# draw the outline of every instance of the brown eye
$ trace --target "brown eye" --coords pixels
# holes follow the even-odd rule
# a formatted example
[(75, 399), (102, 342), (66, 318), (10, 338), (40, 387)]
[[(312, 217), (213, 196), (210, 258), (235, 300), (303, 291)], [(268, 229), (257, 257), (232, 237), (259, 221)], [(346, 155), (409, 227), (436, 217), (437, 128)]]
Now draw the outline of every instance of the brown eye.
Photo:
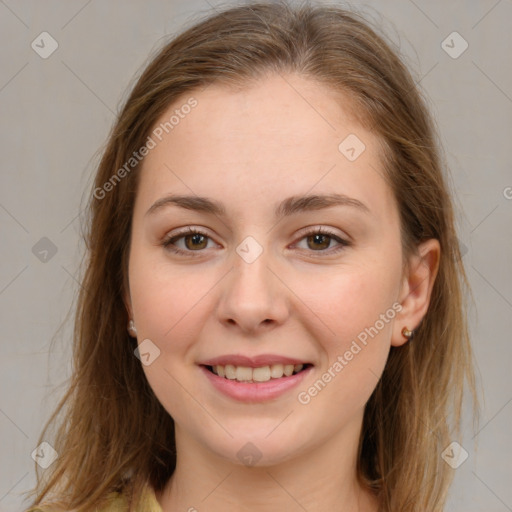
[(307, 236), (308, 243), (308, 247), (314, 249), (327, 249), (332, 239), (330, 236), (323, 234), (316, 234)]
[[(198, 233), (190, 235), (186, 235), (182, 237), (185, 241), (185, 245), (187, 249), (191, 249), (191, 250), (204, 248), (207, 244), (204, 243), (207, 238), (207, 237), (199, 233)], [(189, 243), (186, 242), (191, 242)]]
[[(351, 245), (351, 243), (341, 238), (333, 232), (325, 228), (317, 228), (306, 233), (301, 240), (306, 239), (306, 250), (311, 253), (319, 253), (318, 256), (335, 254), (347, 247)], [(329, 248), (333, 240), (337, 242), (338, 246), (333, 248)]]
[[(205, 233), (199, 230), (189, 228), (187, 231), (167, 238), (161, 243), (165, 249), (178, 254), (195, 256), (194, 252), (200, 252), (207, 247), (210, 237)], [(184, 248), (177, 247), (177, 242), (181, 240), (182, 238), (184, 242)]]
[[(211, 238), (205, 233), (197, 229), (188, 228), (188, 230), (179, 234), (166, 238), (162, 243), (165, 249), (177, 254), (182, 255), (196, 256), (200, 254), (193, 253), (201, 253), (203, 249), (207, 249), (208, 243)], [(317, 228), (305, 234), (300, 240), (306, 240), (306, 250), (311, 253), (318, 253), (319, 256), (326, 254), (334, 254), (351, 245), (351, 243), (341, 238), (334, 233), (324, 228)], [(331, 241), (337, 242), (338, 246), (330, 249)], [(183, 247), (178, 247), (176, 243), (183, 239)]]

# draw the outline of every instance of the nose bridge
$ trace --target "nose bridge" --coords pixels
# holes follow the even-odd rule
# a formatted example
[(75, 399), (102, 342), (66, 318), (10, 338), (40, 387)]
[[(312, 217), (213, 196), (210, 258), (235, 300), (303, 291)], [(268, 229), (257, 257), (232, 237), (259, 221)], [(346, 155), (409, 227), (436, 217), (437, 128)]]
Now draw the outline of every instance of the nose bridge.
[(238, 324), (243, 330), (251, 330), (270, 320), (280, 324), (286, 316), (287, 312), (285, 293), (285, 289), (271, 270), (273, 265), (270, 251), (263, 247), (254, 237), (247, 237), (236, 247), (236, 252), (233, 256), (233, 267), (225, 283), (219, 311), (220, 320)]

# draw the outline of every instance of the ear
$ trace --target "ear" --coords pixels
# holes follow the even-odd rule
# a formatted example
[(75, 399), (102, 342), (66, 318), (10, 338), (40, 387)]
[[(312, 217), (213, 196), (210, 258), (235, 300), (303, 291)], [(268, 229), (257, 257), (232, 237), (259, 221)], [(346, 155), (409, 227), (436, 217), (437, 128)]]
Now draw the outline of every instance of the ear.
[(417, 328), (428, 310), (433, 285), (438, 272), (440, 259), (440, 242), (436, 239), (429, 239), (418, 246), (417, 253), (411, 256), (409, 260), (409, 270), (408, 274), (404, 276), (399, 296), (402, 309), (396, 317), (394, 325), (391, 343), (392, 346), (400, 346), (408, 341), (401, 332), (403, 327), (407, 327), (411, 331)]

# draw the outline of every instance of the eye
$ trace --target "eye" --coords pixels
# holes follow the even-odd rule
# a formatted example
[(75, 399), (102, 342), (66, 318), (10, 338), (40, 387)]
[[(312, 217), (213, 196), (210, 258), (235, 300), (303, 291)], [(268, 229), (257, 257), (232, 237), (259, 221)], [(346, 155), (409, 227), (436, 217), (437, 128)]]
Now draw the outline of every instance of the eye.
[[(198, 252), (198, 250), (205, 248), (206, 240), (210, 238), (206, 233), (200, 230), (189, 227), (186, 231), (164, 239), (162, 243), (163, 247), (172, 252), (177, 254), (197, 256), (192, 252)], [(176, 247), (175, 242), (182, 239), (184, 239), (186, 249), (183, 249)]]
[[(195, 252), (202, 252), (201, 250), (207, 248), (207, 243), (210, 238), (208, 234), (199, 229), (188, 227), (186, 231), (165, 238), (161, 245), (166, 249), (176, 254), (185, 255), (196, 256)], [(303, 234), (299, 241), (306, 240), (307, 248), (314, 248), (309, 252), (335, 254), (352, 244), (350, 242), (341, 238), (333, 232), (326, 228), (319, 227), (310, 230)], [(332, 240), (337, 241), (339, 245), (333, 249), (328, 250)], [(185, 248), (180, 248), (175, 244), (183, 238)]]
[[(351, 242), (341, 238), (333, 232), (326, 228), (318, 227), (306, 232), (300, 240), (305, 240), (308, 248), (313, 248), (311, 252), (323, 253), (331, 254), (335, 254), (347, 247), (351, 245)], [(332, 240), (337, 241), (339, 245), (333, 249), (326, 250), (330, 245)]]

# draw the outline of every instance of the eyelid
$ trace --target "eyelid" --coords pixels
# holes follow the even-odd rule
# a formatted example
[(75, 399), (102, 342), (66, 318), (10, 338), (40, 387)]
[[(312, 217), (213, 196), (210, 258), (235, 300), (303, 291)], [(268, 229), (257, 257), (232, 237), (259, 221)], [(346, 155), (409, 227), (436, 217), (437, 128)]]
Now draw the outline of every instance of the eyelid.
[[(214, 241), (214, 237), (211, 236), (205, 228), (193, 226), (186, 226), (185, 228), (179, 229), (178, 227), (178, 231), (165, 235), (161, 243), (165, 248), (168, 246), (172, 245), (172, 241), (183, 238), (189, 235), (199, 234), (209, 239), (210, 240)], [(185, 251), (178, 249), (176, 252), (185, 252), (193, 255), (194, 252), (203, 252), (201, 251)]]
[[(324, 235), (338, 242), (338, 246), (326, 250), (312, 251), (306, 251), (314, 257), (321, 257), (336, 254), (345, 248), (352, 245), (352, 240), (348, 235), (335, 233), (335, 229), (321, 225), (310, 225), (299, 230), (296, 240), (292, 245), (292, 247), (308, 236), (319, 234)], [(199, 234), (216, 243), (213, 237), (209, 235), (205, 228), (193, 226), (188, 226), (170, 235), (166, 235), (161, 243), (164, 249), (177, 254), (195, 257), (200, 256), (204, 250), (200, 250), (196, 251), (177, 248), (172, 242), (188, 235)]]
[(306, 226), (298, 231), (298, 236), (302, 237), (309, 234), (322, 233), (333, 237), (335, 236), (342, 239), (348, 243), (352, 242), (351, 241), (351, 237), (347, 234), (343, 232), (339, 232), (336, 228), (333, 228), (329, 226), (315, 224), (313, 225)]
[(300, 230), (297, 241), (292, 244), (294, 246), (307, 237), (312, 235), (319, 234), (327, 236), (338, 243), (336, 247), (325, 250), (314, 251), (312, 250), (306, 250), (307, 254), (313, 257), (326, 258), (330, 256), (336, 255), (344, 249), (353, 245), (352, 238), (344, 234), (337, 233), (334, 228), (329, 227), (322, 225), (311, 225)]
[(213, 239), (213, 237), (209, 234), (207, 229), (199, 226), (190, 225), (182, 228), (177, 228), (177, 231), (173, 232), (172, 235), (166, 235), (167, 238), (170, 239), (190, 234), (201, 234), (208, 237)]

